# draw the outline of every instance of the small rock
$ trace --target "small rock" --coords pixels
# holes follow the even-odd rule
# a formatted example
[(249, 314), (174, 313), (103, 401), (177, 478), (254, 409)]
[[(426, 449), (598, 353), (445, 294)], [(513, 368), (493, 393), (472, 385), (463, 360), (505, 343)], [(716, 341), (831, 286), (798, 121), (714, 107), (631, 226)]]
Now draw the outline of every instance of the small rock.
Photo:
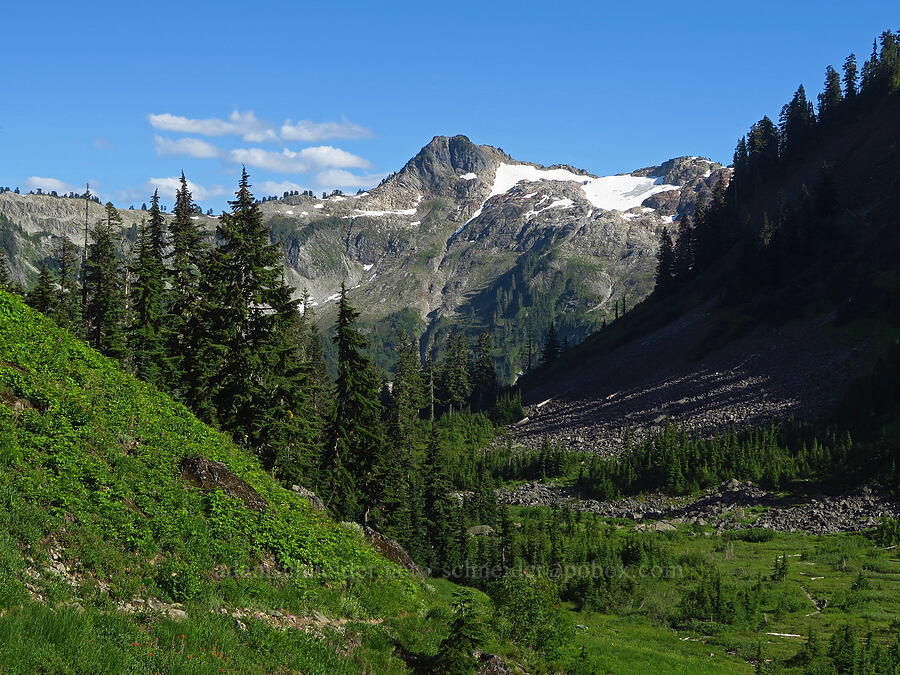
[(292, 485), (291, 490), (303, 498), (307, 499), (313, 508), (324, 513), (327, 509), (323, 501), (312, 491), (304, 487), (296, 485)]
[(182, 609), (171, 607), (166, 612), (169, 618), (175, 621), (181, 621), (187, 618), (187, 613)]

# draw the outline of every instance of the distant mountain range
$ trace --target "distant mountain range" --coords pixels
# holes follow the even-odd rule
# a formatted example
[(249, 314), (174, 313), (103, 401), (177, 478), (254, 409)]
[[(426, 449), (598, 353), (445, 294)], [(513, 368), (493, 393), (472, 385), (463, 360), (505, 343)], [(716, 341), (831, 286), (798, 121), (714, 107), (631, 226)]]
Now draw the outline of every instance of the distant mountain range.
[[(473, 334), (485, 329), (494, 332), (500, 376), (511, 381), (554, 320), (562, 339), (579, 340), (616, 314), (616, 303), (632, 306), (652, 289), (659, 235), (664, 227), (677, 228), (677, 217), (692, 210), (698, 197), (708, 197), (718, 180), (728, 181), (731, 170), (701, 157), (679, 157), (623, 175), (600, 177), (567, 165), (543, 166), (514, 159), (496, 147), (474, 144), (465, 136), (437, 137), (378, 187), (356, 195), (334, 195), (324, 200), (301, 194), (261, 204), (274, 238), (284, 243), (289, 281), (301, 292), (308, 291), (309, 303), (324, 325), (330, 322), (342, 281), (351, 289), (350, 297), (370, 329), (375, 354), (382, 366), (390, 365), (392, 340), (397, 330), (423, 334), (423, 350), (456, 327)], [(0, 193), (0, 240), (10, 259), (14, 279), (31, 282), (41, 261), (50, 264), (59, 236), (83, 244), (84, 201), (39, 195), (19, 195)], [(144, 212), (123, 209), (122, 249), (128, 251)], [(89, 222), (100, 219), (102, 206), (90, 204)], [(214, 218), (197, 214), (210, 230), (216, 225)]]

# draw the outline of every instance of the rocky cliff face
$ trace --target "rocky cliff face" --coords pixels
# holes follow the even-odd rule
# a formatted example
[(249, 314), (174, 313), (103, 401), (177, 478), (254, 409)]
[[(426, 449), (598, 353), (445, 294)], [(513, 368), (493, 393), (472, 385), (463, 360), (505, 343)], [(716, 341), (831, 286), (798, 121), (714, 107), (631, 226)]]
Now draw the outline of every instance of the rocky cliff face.
[[(51, 268), (62, 237), (68, 239), (75, 245), (79, 261), (84, 242), (85, 217), (90, 227), (106, 217), (104, 205), (92, 201), (87, 203), (87, 215), (84, 200), (32, 194), (20, 195), (6, 191), (0, 195), (0, 246), (8, 255), (12, 280), (28, 287), (34, 279), (42, 262), (46, 262)], [(123, 221), (118, 243), (120, 249), (126, 256), (135, 240), (140, 222), (149, 216), (146, 210), (116, 209)], [(197, 218), (212, 232), (215, 227), (216, 219), (198, 214)], [(166, 215), (168, 221), (172, 216)]]
[[(475, 144), (464, 136), (437, 137), (380, 186), (357, 195), (320, 199), (301, 195), (264, 203), (261, 208), (276, 240), (284, 242), (289, 280), (299, 291), (308, 291), (311, 305), (323, 323), (330, 322), (341, 283), (346, 281), (353, 301), (370, 323), (391, 323), (398, 315), (415, 316), (429, 341), (436, 329), (464, 318), (468, 330), (494, 328), (502, 320), (508, 333), (523, 332), (523, 322), (537, 302), (566, 326), (567, 334), (576, 339), (614, 314), (614, 305), (626, 295), (630, 306), (651, 290), (658, 240), (663, 227), (676, 228), (678, 215), (691, 210), (699, 195), (709, 195), (718, 179), (727, 181), (730, 170), (700, 157), (680, 157), (624, 175), (599, 177), (564, 164), (547, 167), (515, 160), (498, 148)], [(75, 200), (0, 194), (0, 211), (13, 223), (3, 241), (22, 277), (26, 265), (51, 254), (53, 239), (64, 236), (80, 242), (85, 203)], [(519, 353), (508, 354), (504, 377), (513, 377)], [(126, 226), (140, 222), (141, 212), (121, 211)], [(100, 205), (91, 204), (90, 222), (102, 216)], [(511, 343), (516, 353), (525, 338), (522, 334)], [(200, 216), (211, 230), (215, 220)]]

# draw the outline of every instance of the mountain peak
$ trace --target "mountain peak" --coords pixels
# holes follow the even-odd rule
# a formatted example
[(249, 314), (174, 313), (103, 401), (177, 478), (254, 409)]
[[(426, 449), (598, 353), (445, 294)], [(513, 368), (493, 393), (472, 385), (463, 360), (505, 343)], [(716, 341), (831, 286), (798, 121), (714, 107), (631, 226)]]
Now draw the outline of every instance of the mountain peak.
[(500, 161), (509, 158), (501, 151), (491, 146), (479, 146), (463, 135), (457, 135), (452, 137), (436, 136), (413, 157), (404, 168), (403, 172), (409, 171), (429, 180), (438, 177), (444, 178), (474, 173), (480, 175), (495, 168)]

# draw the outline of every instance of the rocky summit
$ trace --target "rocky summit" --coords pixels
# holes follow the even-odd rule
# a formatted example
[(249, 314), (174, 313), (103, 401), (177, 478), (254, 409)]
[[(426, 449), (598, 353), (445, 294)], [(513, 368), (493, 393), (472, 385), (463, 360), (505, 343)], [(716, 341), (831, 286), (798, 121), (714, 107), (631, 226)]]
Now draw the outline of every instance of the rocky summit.
[(659, 233), (679, 215), (692, 209), (697, 197), (709, 195), (718, 179), (728, 180), (729, 170), (699, 157), (682, 157), (628, 174), (601, 178), (566, 165), (545, 166), (517, 161), (495, 147), (474, 144), (465, 136), (436, 137), (398, 172), (373, 189), (351, 197), (335, 195), (323, 200), (299, 195), (263, 204), (266, 215), (284, 237), (294, 285), (309, 290), (314, 308), (334, 302), (342, 281), (348, 281), (359, 306), (374, 319), (413, 306), (424, 321), (453, 313), (469, 302), (472, 295), (509, 271), (523, 253), (556, 253), (558, 266), (576, 266), (595, 295), (597, 309), (609, 310), (608, 301), (630, 290), (636, 300), (650, 290)]

